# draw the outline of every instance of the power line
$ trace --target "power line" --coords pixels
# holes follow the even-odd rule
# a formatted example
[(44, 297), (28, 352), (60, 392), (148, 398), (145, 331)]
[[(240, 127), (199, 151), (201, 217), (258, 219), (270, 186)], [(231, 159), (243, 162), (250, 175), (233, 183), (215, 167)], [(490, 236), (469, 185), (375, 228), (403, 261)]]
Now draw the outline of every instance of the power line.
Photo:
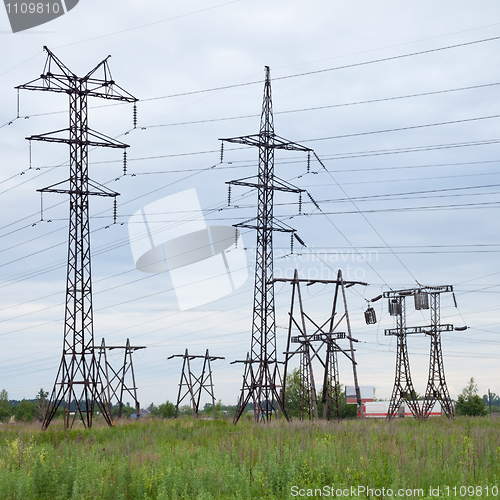
[[(400, 263), (415, 281), (418, 285), (417, 279), (414, 276), (409, 269), (399, 257), (392, 249), (386, 241), (378, 231), (368, 219), (363, 211), (358, 208), (354, 200), (351, 199), (351, 202), (356, 209), (357, 212), (362, 216), (372, 229), (386, 246), (393, 254)], [(313, 154), (325, 171), (327, 171), (332, 179), (342, 191), (346, 197), (350, 199), (349, 195), (347, 193), (341, 185), (333, 176), (328, 170), (316, 153)]]
[(329, 140), (346, 138), (393, 132), (418, 129), (439, 126), (462, 123), (484, 120), (496, 118), (500, 118), (500, 115), (489, 115), (491, 116), (486, 116), (462, 119), (454, 120), (450, 121), (425, 124), (401, 127), (371, 131), (348, 134), (318, 138), (308, 139), (302, 140), (302, 142), (311, 142)]
[[(313, 111), (336, 108), (367, 104), (385, 102), (396, 100), (441, 94), (490, 87), (500, 85), (500, 82), (491, 83), (478, 85), (461, 87), (457, 88), (411, 94), (359, 101), (320, 106), (305, 108), (280, 111), (275, 111), (274, 115)], [(251, 114), (253, 115), (244, 115), (191, 121), (153, 125), (149, 125), (140, 128), (143, 129), (177, 126), (228, 121), (240, 119), (255, 118), (261, 115)]]
[(404, 54), (371, 60), (358, 63), (349, 64), (330, 68), (301, 73), (285, 76), (275, 78), (275, 80), (281, 80), (286, 79), (306, 76), (345, 69), (373, 64), (406, 58), (421, 55), (457, 48), (483, 43), (500, 40), (500, 36), (493, 37), (456, 44)]
[(55, 48), (59, 48), (71, 46), (78, 44), (100, 39), (107, 37), (140, 29), (182, 18), (205, 12), (230, 5), (241, 1), (243, 0), (231, 0), (231, 1), (197, 10), (183, 14), (145, 24), (121, 30), (103, 35), (85, 39), (77, 42), (73, 42), (68, 44), (61, 45)]
[[(412, 57), (419, 55), (429, 54), (446, 50), (499, 40), (500, 36), (482, 39), (425, 50), (370, 60), (361, 62), (321, 69), (313, 71), (294, 74), (273, 78), (274, 81), (295, 78), (345, 69), (363, 66)], [(216, 87), (160, 96), (143, 99), (140, 102), (144, 102), (157, 100), (184, 96), (230, 89), (235, 88), (258, 84), (262, 84), (262, 80)]]

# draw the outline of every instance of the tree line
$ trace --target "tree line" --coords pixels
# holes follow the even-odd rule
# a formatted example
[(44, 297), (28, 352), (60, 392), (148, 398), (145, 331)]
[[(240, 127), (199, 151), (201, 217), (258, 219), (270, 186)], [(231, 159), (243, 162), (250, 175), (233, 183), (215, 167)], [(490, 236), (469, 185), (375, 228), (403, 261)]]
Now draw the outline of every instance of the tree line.
[[(34, 399), (17, 401), (8, 399), (8, 392), (4, 389), (0, 391), (0, 422), (4, 423), (9, 421), (13, 416), (16, 421), (30, 422), (35, 420), (42, 421), (48, 405), (48, 393), (41, 388)], [(493, 392), (488, 395), (479, 396), (476, 382), (473, 377), (458, 397), (455, 406), (456, 415), (471, 416), (487, 416), (491, 404), (491, 413), (500, 413), (500, 397)], [(290, 417), (296, 418), (301, 416), (301, 387), (299, 370), (295, 369), (287, 377), (286, 383), (287, 387), (285, 404)], [(169, 419), (175, 416), (175, 404), (167, 400), (164, 404), (156, 405), (152, 403), (146, 408), (149, 415), (153, 417)], [(357, 406), (345, 403), (345, 395), (339, 386), (340, 414), (341, 418), (356, 418)], [(236, 411), (236, 405), (225, 405), (219, 400), (215, 408), (216, 418), (227, 417), (233, 417)], [(206, 403), (202, 410), (197, 414), (202, 418), (213, 418), (214, 410), (212, 404)], [(189, 416), (193, 414), (192, 406), (185, 405), (178, 408), (177, 416)], [(122, 417), (129, 418), (137, 411), (127, 403), (122, 408)], [(119, 406), (115, 404), (112, 408), (112, 415), (118, 418)], [(318, 397), (318, 414), (322, 415), (322, 404), (321, 397)], [(247, 410), (252, 414), (253, 406), (250, 402)], [(63, 408), (59, 407), (56, 417), (62, 414)]]

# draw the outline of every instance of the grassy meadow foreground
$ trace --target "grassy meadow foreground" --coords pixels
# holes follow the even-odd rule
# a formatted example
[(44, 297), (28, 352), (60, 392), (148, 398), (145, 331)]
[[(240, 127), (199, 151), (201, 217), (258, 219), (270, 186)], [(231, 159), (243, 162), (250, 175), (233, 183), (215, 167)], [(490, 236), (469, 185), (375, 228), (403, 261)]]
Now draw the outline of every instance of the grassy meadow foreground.
[[(475, 418), (458, 418), (454, 422), (440, 417), (423, 423), (407, 419), (390, 423), (383, 421), (345, 421), (340, 423), (278, 422), (266, 426), (242, 421), (236, 427), (229, 421), (195, 421), (187, 418), (176, 420), (149, 420), (116, 424), (114, 428), (96, 426), (90, 430), (78, 428), (65, 432), (58, 422), (42, 433), (34, 424), (0, 426), (0, 499), (201, 499), (298, 498), (317, 489), (327, 487), (336, 489), (355, 488), (392, 489), (395, 497), (399, 489), (424, 489), (424, 498), (500, 498), (500, 419)], [(460, 487), (474, 487), (473, 494), (460, 495)], [(429, 497), (429, 488), (439, 488), (440, 494)], [(381, 498), (383, 495), (361, 494), (365, 498)], [(414, 496), (406, 493), (404, 499)]]

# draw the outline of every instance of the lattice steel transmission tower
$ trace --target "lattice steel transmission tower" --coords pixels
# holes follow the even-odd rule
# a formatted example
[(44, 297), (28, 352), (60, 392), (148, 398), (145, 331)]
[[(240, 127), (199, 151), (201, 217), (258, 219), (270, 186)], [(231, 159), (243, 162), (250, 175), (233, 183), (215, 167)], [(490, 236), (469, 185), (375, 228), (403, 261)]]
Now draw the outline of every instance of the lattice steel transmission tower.
[(421, 414), (418, 404), (415, 400), (416, 391), (415, 391), (411, 377), (407, 343), (407, 333), (413, 333), (406, 328), (405, 295), (398, 292), (389, 291), (383, 294), (385, 298), (389, 298), (389, 309), (390, 315), (396, 317), (396, 327), (393, 329), (385, 329), (385, 336), (392, 335), (397, 336), (397, 345), (396, 364), (395, 381), (387, 415), (388, 420), (392, 419), (401, 410), (403, 401), (407, 403), (412, 413), (415, 418), (420, 418)]
[[(442, 357), (440, 332), (445, 331), (453, 331), (453, 324), (440, 325), (439, 300), (439, 293), (452, 291), (452, 286), (422, 287), (411, 289), (384, 292), (383, 297), (389, 299), (389, 313), (396, 318), (396, 328), (385, 330), (385, 335), (397, 336), (397, 352), (395, 382), (387, 415), (388, 420), (392, 419), (400, 409), (402, 403), (406, 402), (415, 418), (427, 418), (437, 398), (442, 401), (444, 411), (448, 416), (452, 416), (452, 408), (444, 376), (444, 367)], [(416, 399), (416, 393), (411, 378), (409, 358), (406, 338), (408, 334), (423, 334), (431, 335), (431, 352), (429, 377), (424, 404), (421, 409)], [(431, 324), (427, 326), (406, 327), (406, 297), (413, 296), (416, 310), (429, 309), (428, 293), (431, 293)], [(448, 403), (444, 401), (443, 396), (447, 399)], [(451, 413), (447, 408), (451, 408)]]
[(222, 139), (222, 145), (226, 142), (258, 147), (259, 151), (258, 175), (256, 181), (251, 177), (232, 181), (227, 184), (256, 188), (258, 192), (258, 200), (257, 217), (234, 226), (255, 229), (257, 233), (256, 258), (251, 350), (244, 362), (245, 366), (242, 389), (233, 423), (238, 421), (251, 399), (253, 403), (255, 420), (269, 421), (279, 406), (285, 418), (288, 418), (277, 387), (281, 384), (277, 361), (276, 344), (274, 290), (273, 275), (273, 231), (294, 232), (292, 228), (276, 220), (273, 214), (273, 199), (275, 190), (293, 193), (304, 192), (274, 175), (274, 150), (279, 149), (293, 151), (311, 152), (310, 149), (282, 138), (275, 134), (273, 117), (271, 87), (270, 68), (266, 66), (264, 92), (260, 129), (259, 134)]
[[(317, 358), (324, 369), (322, 400), (323, 404), (323, 419), (340, 419), (340, 386), (337, 353), (343, 353), (351, 362), (358, 409), (362, 416), (362, 404), (357, 372), (353, 343), (357, 342), (352, 336), (351, 325), (346, 298), (345, 289), (358, 284), (367, 287), (367, 283), (356, 281), (344, 281), (341, 270), (338, 271), (336, 280), (329, 280), (300, 278), (296, 269), (293, 278), (275, 278), (274, 282), (288, 282), (292, 284), (292, 292), (289, 322), (287, 348), (285, 355), (284, 380), (282, 390), (283, 397), (286, 397), (286, 378), (289, 362), (296, 353), (300, 355), (300, 407), (301, 418), (318, 418), (315, 382), (312, 363)], [(309, 286), (316, 283), (329, 284), (335, 284), (331, 314), (326, 320), (321, 323), (316, 322), (304, 311), (300, 286), (301, 282)], [(336, 341), (346, 338), (350, 341), (349, 349), (343, 349)], [(294, 351), (290, 351), (290, 343), (300, 344), (299, 348)], [(338, 331), (340, 325), (346, 326), (347, 333)], [(294, 306), (297, 298), (299, 309), (298, 314)], [(298, 331), (299, 335), (292, 337), (292, 330)], [(322, 350), (325, 345), (325, 359), (322, 358)], [(312, 333), (308, 331), (308, 324), (312, 329)]]
[[(21, 89), (61, 93), (69, 95), (69, 128), (30, 137), (27, 139), (68, 144), (70, 149), (70, 178), (38, 191), (69, 194), (70, 200), (68, 256), (63, 352), (61, 362), (41, 429), (47, 428), (60, 405), (66, 405), (64, 419), (65, 427), (70, 428), (76, 419), (81, 419), (85, 427), (91, 427), (96, 404), (107, 423), (112, 426), (112, 420), (107, 403), (103, 398), (103, 375), (99, 371), (94, 349), (89, 213), (89, 195), (117, 198), (118, 194), (91, 180), (88, 175), (88, 146), (125, 149), (129, 146), (88, 128), (87, 101), (89, 97), (136, 103), (137, 99), (117, 85), (112, 78), (108, 64), (109, 56), (83, 77), (79, 77), (67, 68), (48, 48), (44, 48), (48, 55), (42, 76), (16, 88)], [(75, 411), (71, 416), (70, 408), (73, 403)], [(101, 78), (96, 77), (98, 73), (102, 74)], [(69, 137), (60, 136), (67, 133)]]
[[(216, 418), (216, 404), (214, 392), (214, 388), (211, 365), (211, 362), (218, 359), (223, 360), (224, 357), (209, 356), (208, 348), (205, 355), (189, 355), (187, 348), (184, 355), (174, 355), (167, 358), (170, 359), (177, 357), (183, 358), (183, 363), (174, 418), (177, 418), (179, 407), (183, 400), (188, 396), (191, 402), (194, 417), (198, 419), (199, 413), (199, 407), (202, 393), (206, 392), (212, 400), (214, 418)], [(191, 370), (190, 362), (195, 359), (204, 359), (201, 375), (197, 377)], [(183, 387), (185, 387), (185, 393), (182, 392)]]
[(441, 342), (441, 332), (447, 332), (453, 330), (453, 326), (448, 324), (440, 325), (440, 301), (441, 293), (449, 292), (453, 293), (453, 287), (449, 285), (447, 286), (427, 287), (420, 293), (427, 293), (430, 297), (430, 327), (426, 332), (431, 338), (429, 370), (428, 381), (422, 411), (422, 417), (427, 420), (436, 402), (440, 402), (442, 410), (448, 418), (454, 418), (454, 407), (447, 386), (445, 376)]
[[(122, 418), (124, 403), (123, 404), (124, 394), (128, 394), (133, 400), (137, 416), (140, 417), (140, 404), (137, 395), (137, 390), (133, 362), (133, 354), (135, 351), (145, 349), (145, 346), (131, 346), (128, 337), (125, 346), (107, 346), (103, 337), (100, 347), (95, 347), (99, 354), (98, 359), (99, 370), (105, 373), (105, 379), (107, 383), (104, 389), (105, 393), (103, 398), (107, 401), (110, 414), (113, 402), (115, 401), (119, 408), (118, 413), (118, 418)], [(107, 351), (118, 350), (124, 349), (124, 354), (123, 363), (119, 369), (115, 370), (107, 355)]]

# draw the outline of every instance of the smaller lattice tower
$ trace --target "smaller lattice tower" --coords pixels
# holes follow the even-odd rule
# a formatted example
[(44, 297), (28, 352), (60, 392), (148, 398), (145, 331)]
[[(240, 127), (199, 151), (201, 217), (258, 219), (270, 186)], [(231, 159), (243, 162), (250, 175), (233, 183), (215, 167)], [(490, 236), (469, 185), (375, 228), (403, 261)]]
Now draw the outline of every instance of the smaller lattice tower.
[[(119, 408), (118, 414), (118, 418), (123, 417), (124, 395), (127, 395), (133, 399), (134, 406), (138, 417), (140, 416), (140, 404), (137, 395), (137, 389), (133, 363), (133, 353), (137, 350), (145, 349), (145, 346), (131, 346), (128, 337), (125, 346), (107, 346), (103, 337), (100, 347), (95, 347), (98, 352), (98, 363), (99, 369), (105, 373), (107, 383), (104, 389), (105, 394), (102, 398), (107, 400), (110, 414), (113, 403), (117, 404)], [(107, 355), (107, 351), (118, 350), (124, 349), (123, 364), (116, 370)]]
[[(182, 370), (179, 384), (179, 388), (174, 417), (177, 418), (180, 405), (186, 398), (190, 400), (194, 417), (198, 419), (201, 396), (204, 393), (208, 394), (212, 401), (212, 405), (214, 418), (217, 418), (216, 411), (216, 402), (215, 398), (211, 362), (219, 359), (222, 360), (226, 358), (222, 357), (210, 356), (208, 348), (205, 355), (190, 355), (187, 348), (185, 354), (173, 355), (167, 359), (178, 357), (183, 358)], [(203, 359), (203, 366), (199, 377), (191, 370), (191, 361), (197, 359)]]
[[(335, 280), (307, 279), (300, 279), (296, 269), (293, 278), (275, 278), (274, 282), (288, 282), (292, 284), (292, 292), (289, 319), (287, 349), (285, 353), (284, 383), (282, 390), (284, 400), (286, 400), (286, 377), (290, 360), (296, 355), (300, 355), (300, 418), (318, 418), (317, 399), (313, 369), (313, 362), (316, 358), (324, 369), (322, 398), (324, 419), (340, 419), (341, 415), (340, 398), (340, 387), (338, 363), (338, 353), (345, 355), (351, 362), (359, 415), (363, 415), (361, 396), (358, 380), (354, 344), (357, 340), (352, 337), (351, 324), (346, 299), (345, 288), (357, 285), (367, 286), (367, 283), (356, 281), (344, 281), (340, 269)], [(304, 310), (300, 285), (302, 283), (308, 286), (318, 283), (335, 285), (331, 314), (321, 323), (314, 320)], [(349, 339), (349, 349), (342, 348), (337, 340)], [(290, 344), (300, 344), (296, 350), (290, 350)], [(345, 327), (346, 331), (339, 331), (339, 327)], [(294, 330), (298, 335), (291, 336)], [(296, 305), (298, 301), (298, 312)]]

